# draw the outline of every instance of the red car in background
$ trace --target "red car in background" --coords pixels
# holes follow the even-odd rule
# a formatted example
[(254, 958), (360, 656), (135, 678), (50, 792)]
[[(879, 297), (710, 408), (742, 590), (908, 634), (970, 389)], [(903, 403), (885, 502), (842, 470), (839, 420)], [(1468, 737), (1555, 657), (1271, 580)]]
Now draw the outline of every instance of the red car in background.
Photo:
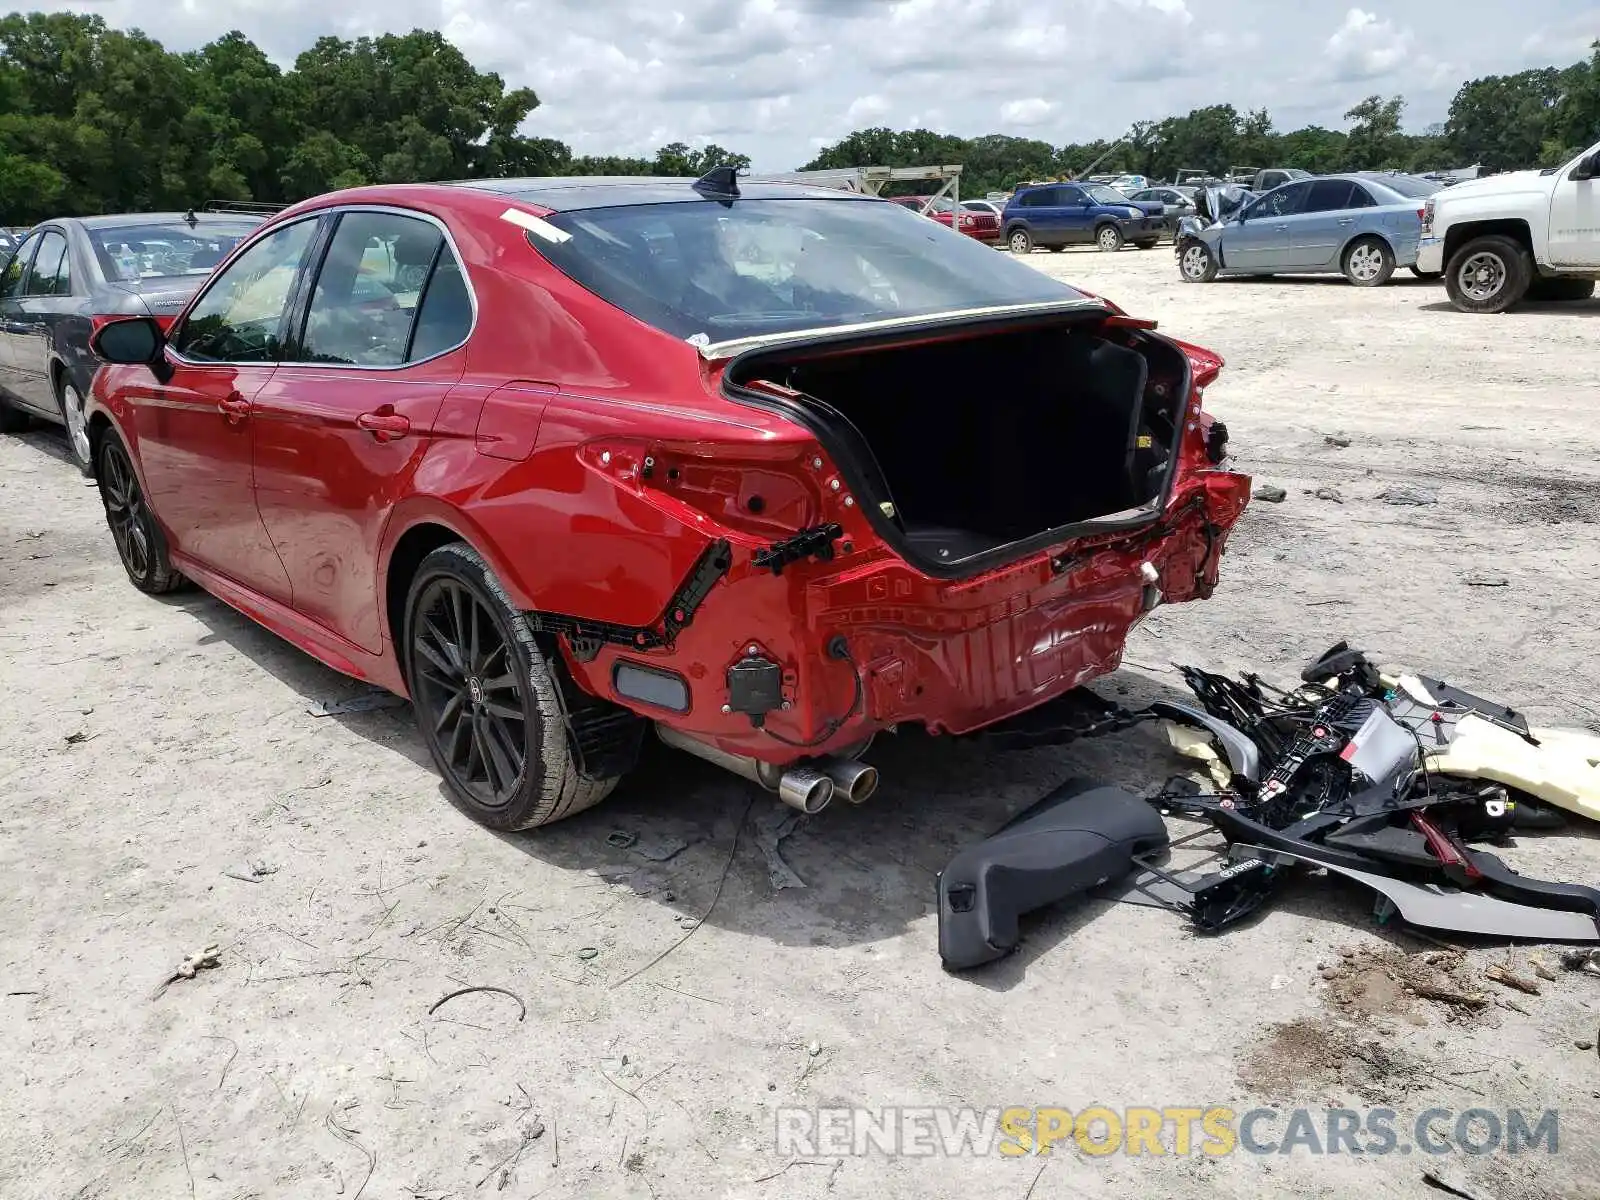
[[(1000, 246), (1002, 240), (1000, 218), (992, 213), (961, 208), (955, 227), (960, 233), (989, 245)], [(947, 197), (905, 196), (889, 198), (892, 202), (927, 216), (949, 228), (957, 211), (955, 204)]]
[(456, 805), (494, 829), (536, 827), (597, 803), (633, 763), (646, 733), (759, 782), (802, 811), (871, 794), (877, 773), (859, 758), (878, 732), (908, 723), (963, 734), (1035, 707), (1119, 666), (1126, 634), (1157, 605), (1210, 596), (1228, 534), (1249, 499), (1249, 478), (1221, 468), (1226, 433), (1200, 409), (1221, 360), (1021, 263), (851, 192), (742, 180), (720, 167), (702, 180), (505, 179), (356, 189), (308, 200), (275, 217), (230, 255), (167, 330), (148, 316), (107, 322), (91, 338), (103, 361), (86, 408), (95, 474), (116, 550), (135, 587), (159, 594), (191, 580), (333, 668), (411, 697), (423, 739)]

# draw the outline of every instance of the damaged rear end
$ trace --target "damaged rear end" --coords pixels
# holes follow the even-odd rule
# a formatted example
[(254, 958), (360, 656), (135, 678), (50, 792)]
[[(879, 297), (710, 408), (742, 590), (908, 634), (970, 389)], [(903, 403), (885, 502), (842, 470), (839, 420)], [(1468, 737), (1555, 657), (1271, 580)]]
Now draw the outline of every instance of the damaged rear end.
[[(937, 732), (965, 733), (1026, 710), (1117, 667), (1128, 632), (1157, 605), (1210, 596), (1226, 537), (1248, 499), (1249, 478), (1221, 469), (1227, 432), (1202, 411), (1202, 392), (1222, 366), (1216, 356), (1158, 335), (1151, 326), (1093, 301), (1043, 311), (922, 323), (914, 329), (844, 331), (735, 349), (719, 380), (727, 397), (779, 414), (810, 432), (819, 447), (823, 526), (795, 534), (816, 541), (837, 529), (831, 558), (811, 552), (795, 571), (796, 617), (818, 649), (843, 636), (862, 675), (861, 718), (841, 739), (909, 720)], [(812, 712), (802, 738), (824, 733), (826, 713)]]
[(1201, 409), (1222, 360), (1013, 260), (873, 199), (706, 177), (688, 194), (554, 212), (530, 225), (529, 243), (579, 285), (648, 324), (695, 348), (693, 385), (669, 405), (645, 404), (601, 425), (581, 401), (551, 401), (544, 410), (535, 462), (554, 480), (574, 452), (587, 474), (564, 483), (553, 509), (587, 512), (583, 567), (545, 566), (570, 616), (535, 614), (539, 629), (566, 635), (571, 669), (584, 689), (648, 716), (671, 744), (743, 773), (809, 812), (834, 793), (863, 800), (875, 781), (855, 761), (876, 733), (908, 722), (959, 735), (1025, 712), (1118, 667), (1128, 632), (1157, 606), (1210, 596), (1227, 536), (1248, 500), (1249, 479), (1223, 468), (1227, 432)]

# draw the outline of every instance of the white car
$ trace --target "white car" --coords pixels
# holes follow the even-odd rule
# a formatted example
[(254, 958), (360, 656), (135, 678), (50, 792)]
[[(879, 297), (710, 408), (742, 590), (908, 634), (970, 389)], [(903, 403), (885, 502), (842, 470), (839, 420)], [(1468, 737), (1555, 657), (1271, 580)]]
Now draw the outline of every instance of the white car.
[(1424, 207), (1417, 267), (1419, 274), (1443, 273), (1451, 302), (1460, 312), (1499, 313), (1525, 299), (1560, 301), (1588, 300), (1600, 278), (1600, 143), (1554, 170), (1514, 172), (1455, 184), (1429, 199)]

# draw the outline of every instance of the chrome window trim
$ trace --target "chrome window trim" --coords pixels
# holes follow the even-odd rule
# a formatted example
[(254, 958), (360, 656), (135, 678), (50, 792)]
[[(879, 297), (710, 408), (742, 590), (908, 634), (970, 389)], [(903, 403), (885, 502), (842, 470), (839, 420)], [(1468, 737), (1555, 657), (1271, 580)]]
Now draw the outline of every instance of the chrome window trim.
[[(424, 365), (457, 351), (467, 344), (475, 333), (480, 313), (478, 301), (471, 275), (447, 224), (431, 213), (391, 205), (351, 204), (318, 209), (293, 220), (265, 228), (238, 250), (240, 257), (260, 241), (305, 220), (314, 221), (347, 213), (380, 213), (417, 219), (434, 225), (441, 233), (460, 270), (471, 304), (472, 318), (465, 336), (457, 343), (426, 358), (390, 365), (322, 363), (282, 358), (269, 361), (239, 361), (193, 360), (180, 355), (170, 341), (166, 347), (169, 357), (180, 365), (205, 368), (216, 367), (292, 367), (318, 371), (397, 372)], [(196, 306), (214, 283), (209, 280), (206, 287), (194, 297)], [(417, 317), (425, 297), (419, 297)], [(337, 225), (332, 235), (337, 237)]]

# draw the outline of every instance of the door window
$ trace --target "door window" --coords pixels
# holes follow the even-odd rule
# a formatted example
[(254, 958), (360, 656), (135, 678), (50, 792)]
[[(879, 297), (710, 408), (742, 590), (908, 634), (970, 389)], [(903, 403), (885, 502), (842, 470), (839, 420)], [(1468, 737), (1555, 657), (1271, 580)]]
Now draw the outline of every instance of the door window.
[(14, 299), (20, 294), (23, 282), (41, 239), (34, 237), (24, 241), (16, 254), (12, 256), (0, 278), (0, 299)]
[(381, 212), (353, 212), (342, 215), (314, 284), (297, 359), (303, 361), (378, 367), (396, 366), (444, 352), (463, 342), (471, 328), (473, 306), (462, 271), (438, 227), (419, 218)]
[(1302, 212), (1311, 186), (1309, 183), (1297, 183), (1284, 186), (1271, 192), (1253, 204), (1247, 213), (1247, 218), (1253, 220), (1270, 217), (1295, 215)]
[(48, 230), (43, 234), (38, 251), (22, 295), (32, 297), (66, 294), (68, 270), (66, 261), (67, 245), (65, 237), (55, 230)]
[(1348, 207), (1353, 209), (1357, 208), (1374, 207), (1376, 203), (1371, 194), (1365, 187), (1358, 183), (1352, 183), (1350, 198), (1348, 202)]
[(217, 276), (179, 329), (174, 345), (180, 355), (200, 362), (275, 363), (280, 357), (283, 320), (291, 292), (318, 223), (314, 217), (280, 228), (256, 243)]
[(1049, 204), (1060, 206), (1069, 206), (1081, 204), (1085, 198), (1083, 191), (1079, 188), (1067, 186), (1054, 188)]
[(1313, 182), (1303, 209), (1304, 213), (1318, 213), (1344, 210), (1350, 207), (1350, 196), (1353, 185), (1349, 181), (1334, 179), (1326, 179)]

